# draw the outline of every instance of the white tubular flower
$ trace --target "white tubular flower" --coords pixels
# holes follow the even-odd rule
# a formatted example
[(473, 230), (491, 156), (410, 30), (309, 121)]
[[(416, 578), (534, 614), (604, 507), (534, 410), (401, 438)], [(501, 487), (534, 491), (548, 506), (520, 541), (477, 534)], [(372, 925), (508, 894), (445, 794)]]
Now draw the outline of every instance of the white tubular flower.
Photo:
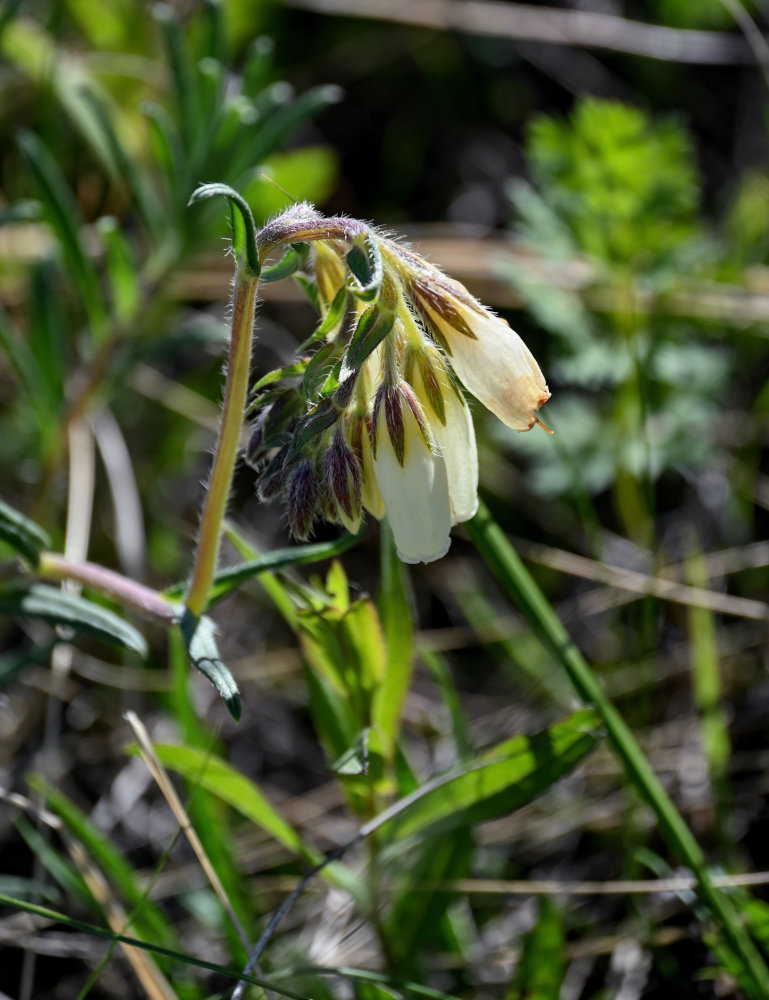
[(427, 353), (415, 360), (413, 385), (418, 397), (423, 401), (426, 417), (446, 466), (452, 525), (464, 522), (473, 517), (478, 508), (478, 464), (475, 434), (470, 411), (460, 392), (452, 383), (440, 356), (436, 350), (431, 361)]
[(459, 283), (448, 277), (415, 254), (396, 244), (389, 244), (400, 264), (408, 297), (427, 328), (447, 350), (451, 366), (468, 390), (506, 425), (518, 431), (531, 430), (537, 419), (536, 412), (551, 396), (537, 362), (518, 334), (509, 327), (508, 323), (485, 308)]
[(376, 414), (376, 443), (374, 466), (378, 487), (393, 534), (399, 559), (407, 563), (429, 562), (441, 558), (449, 550), (452, 519), (446, 463), (442, 455), (430, 447), (424, 436), (425, 430), (418, 420), (410, 401), (405, 397), (406, 386), (388, 390)]

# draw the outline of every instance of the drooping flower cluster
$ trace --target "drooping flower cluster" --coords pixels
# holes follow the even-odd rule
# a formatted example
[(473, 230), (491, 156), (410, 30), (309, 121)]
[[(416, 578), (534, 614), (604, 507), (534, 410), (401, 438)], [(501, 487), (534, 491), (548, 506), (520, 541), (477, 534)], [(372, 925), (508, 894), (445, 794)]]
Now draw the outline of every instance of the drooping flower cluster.
[(288, 248), (281, 262), (262, 273), (262, 280), (274, 280), (294, 271), (313, 297), (323, 320), (303, 346), (300, 361), (266, 376), (257, 383), (251, 412), (255, 416), (246, 458), (259, 470), (258, 489), (261, 499), (285, 499), (291, 531), (297, 539), (307, 539), (317, 518), (326, 518), (357, 532), (364, 512), (389, 520), (401, 560), (411, 563), (439, 559), (449, 548), (451, 526), (470, 519), (477, 508), (478, 466), (474, 431), (470, 412), (457, 379), (507, 426), (525, 432), (537, 422), (537, 411), (550, 395), (538, 364), (524, 343), (505, 321), (484, 308), (466, 289), (409, 249), (352, 219), (323, 219), (306, 203), (290, 210), (263, 229), (258, 239), (263, 257), (278, 247)]

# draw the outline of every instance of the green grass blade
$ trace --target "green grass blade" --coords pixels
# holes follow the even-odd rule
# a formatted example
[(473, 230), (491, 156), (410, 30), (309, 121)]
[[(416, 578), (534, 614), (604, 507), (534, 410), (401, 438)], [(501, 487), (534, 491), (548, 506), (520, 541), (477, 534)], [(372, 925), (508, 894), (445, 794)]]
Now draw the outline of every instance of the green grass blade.
[(167, 744), (155, 744), (155, 750), (162, 763), (168, 768), (227, 803), (266, 832), (295, 855), (314, 865), (321, 860), (320, 854), (305, 843), (297, 832), (278, 812), (264, 796), (255, 784), (224, 761), (200, 750)]
[(0, 350), (5, 354), (12, 369), (20, 385), (25, 391), (30, 402), (34, 404), (41, 388), (42, 376), (38, 369), (30, 345), (17, 334), (5, 309), (0, 305)]
[(306, 996), (287, 989), (271, 981), (267, 981), (232, 968), (203, 960), (189, 954), (126, 935), (117, 933), (107, 928), (76, 919), (47, 907), (36, 904), (0, 893), (0, 906), (7, 906), (39, 917), (46, 921), (53, 921), (63, 926), (101, 938), (139, 948), (155, 955), (229, 977), (234, 980), (242, 979), (246, 982), (274, 992), (291, 1000), (310, 1000)]
[[(68, 897), (75, 900), (82, 906), (94, 913), (100, 913), (100, 908), (82, 877), (70, 860), (53, 846), (25, 817), (19, 816), (15, 824), (19, 832), (35, 856), (62, 888)], [(12, 895), (19, 895), (18, 891), (11, 893), (7, 885), (1, 887), (0, 891)], [(38, 896), (37, 899), (46, 898)]]
[(140, 934), (170, 947), (175, 947), (178, 943), (173, 926), (159, 907), (147, 898), (137, 879), (135, 871), (113, 844), (65, 794), (52, 786), (39, 775), (32, 775), (29, 779), (30, 785), (43, 796), (49, 809), (59, 817), (74, 837), (81, 843), (93, 860), (120, 894), (125, 902), (134, 912), (133, 922)]
[(498, 578), (508, 595), (528, 621), (534, 631), (566, 673), (580, 698), (587, 704), (595, 707), (605, 725), (608, 737), (631, 782), (654, 812), (662, 833), (670, 847), (691, 870), (697, 880), (699, 896), (744, 970), (745, 978), (752, 983), (755, 997), (769, 997), (769, 970), (726, 895), (715, 888), (708, 872), (705, 857), (697, 841), (664, 789), (628, 726), (605, 694), (597, 677), (574, 644), (551, 606), (486, 507), (482, 503), (475, 517), (465, 525), (478, 551)]
[(447, 661), (441, 654), (427, 649), (420, 649), (419, 654), (420, 658), (428, 669), (435, 680), (449, 714), (451, 722), (451, 729), (457, 754), (460, 760), (466, 760), (471, 756), (472, 750), (467, 731), (467, 722), (460, 698), (453, 681)]
[[(531, 801), (572, 770), (597, 744), (596, 714), (589, 710), (583, 710), (533, 736), (520, 735), (504, 741), (461, 767), (433, 779), (383, 814), (377, 825), (384, 826), (383, 835), (393, 841), (415, 836), (446, 835), (458, 829), (509, 813)], [(381, 820), (396, 809), (396, 815), (390, 820)]]
[(506, 996), (506, 1000), (559, 1000), (565, 971), (565, 941), (563, 920), (559, 910), (551, 900), (543, 898), (540, 902), (538, 922), (524, 938), (522, 955), (513, 986)]
[(18, 136), (18, 143), (30, 167), (40, 192), (48, 220), (58, 238), (66, 264), (78, 289), (94, 335), (98, 336), (104, 328), (106, 317), (106, 308), (100, 288), (97, 272), (86, 251), (80, 236), (80, 214), (74, 198), (56, 161), (39, 138), (33, 132), (25, 131)]
[(414, 658), (414, 637), (413, 616), (406, 569), (397, 557), (391, 531), (383, 521), (381, 528), (381, 590), (378, 603), (384, 634), (387, 653), (386, 667), (383, 682), (375, 692), (372, 707), (372, 724), (381, 737), (385, 759), (393, 761), (404, 701), (411, 682)]

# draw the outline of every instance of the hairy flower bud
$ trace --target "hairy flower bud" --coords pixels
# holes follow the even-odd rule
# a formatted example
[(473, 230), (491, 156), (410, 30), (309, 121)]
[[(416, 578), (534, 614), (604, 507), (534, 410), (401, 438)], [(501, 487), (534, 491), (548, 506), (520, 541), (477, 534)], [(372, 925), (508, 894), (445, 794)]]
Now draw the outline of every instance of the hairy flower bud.
[(287, 500), (287, 509), (289, 525), (293, 537), (301, 541), (305, 541), (311, 533), (316, 516), (319, 490), (318, 479), (314, 464), (310, 459), (301, 462), (291, 474), (288, 487)]
[(327, 496), (335, 510), (340, 521), (354, 534), (360, 526), (361, 510), (361, 471), (355, 452), (346, 444), (342, 432), (337, 428), (330, 448), (325, 453), (322, 460), (323, 478)]

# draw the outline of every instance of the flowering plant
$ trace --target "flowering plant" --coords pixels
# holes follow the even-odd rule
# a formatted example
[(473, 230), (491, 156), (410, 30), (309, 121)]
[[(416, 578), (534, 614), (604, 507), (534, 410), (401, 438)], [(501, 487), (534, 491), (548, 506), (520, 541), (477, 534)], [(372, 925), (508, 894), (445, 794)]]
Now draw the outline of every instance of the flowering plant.
[(410, 563), (439, 559), (449, 548), (451, 526), (469, 520), (477, 510), (478, 467), (472, 417), (457, 379), (507, 426), (522, 432), (538, 424), (537, 410), (551, 396), (539, 367), (526, 345), (504, 320), (487, 310), (461, 285), (400, 243), (353, 219), (321, 217), (310, 204), (302, 203), (290, 209), (263, 229), (257, 237), (262, 260), (279, 247), (289, 247), (281, 263), (261, 272), (261, 280), (271, 280), (295, 271), (313, 297), (323, 320), (301, 349), (306, 352), (296, 364), (269, 373), (254, 386), (253, 426), (246, 457), (259, 471), (258, 490), (262, 499), (284, 498), (293, 536), (305, 540), (321, 516), (357, 532), (364, 511), (389, 520), (400, 559)]

